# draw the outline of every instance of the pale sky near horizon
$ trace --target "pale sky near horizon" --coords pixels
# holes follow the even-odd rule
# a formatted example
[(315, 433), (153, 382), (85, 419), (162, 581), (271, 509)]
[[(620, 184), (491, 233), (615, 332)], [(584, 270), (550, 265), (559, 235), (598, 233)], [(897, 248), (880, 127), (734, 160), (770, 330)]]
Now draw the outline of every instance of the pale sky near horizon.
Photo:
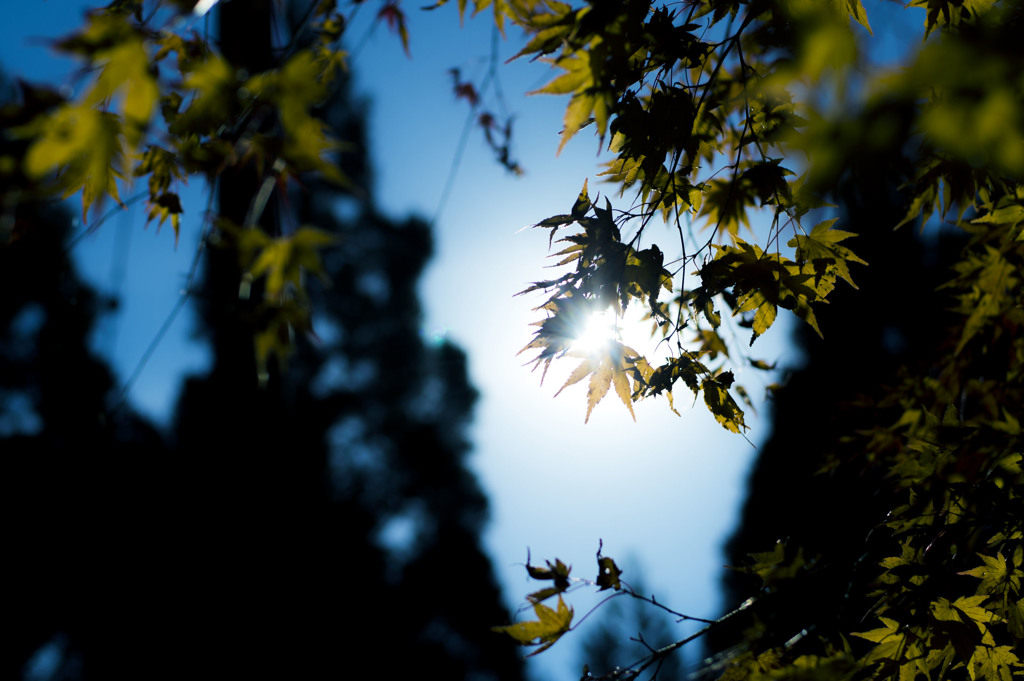
[[(521, 60), (500, 67), (501, 86), (515, 119), (514, 155), (527, 172), (517, 179), (496, 163), (478, 131), (473, 132), (459, 166), (453, 190), (436, 225), (436, 254), (420, 287), (426, 313), (424, 333), (445, 335), (468, 352), (472, 381), (481, 393), (470, 435), (476, 449), (471, 461), (491, 502), (492, 520), (485, 542), (512, 608), (533, 588), (523, 569), (528, 547), (535, 561), (557, 557), (575, 566), (573, 575), (593, 577), (598, 539), (633, 579), (638, 565), (647, 588), (673, 609), (705, 619), (718, 615), (723, 543), (734, 527), (755, 448), (720, 428), (701, 403), (692, 408), (684, 388), (676, 397), (681, 416), (672, 415), (663, 399), (636, 404), (636, 423), (613, 395), (605, 398), (585, 425), (586, 387), (581, 383), (552, 398), (574, 365), (555, 366), (542, 387), (517, 353), (529, 340), (537, 297), (513, 297), (532, 281), (547, 278), (548, 232), (524, 228), (567, 210), (587, 177), (592, 197), (607, 190), (598, 180), (598, 140), (582, 132), (556, 157), (565, 98), (523, 95), (551, 78), (546, 66)], [(450, 67), (479, 82), (489, 62), (493, 31), (487, 15), (460, 27), (454, 6), (427, 13), (407, 1), (412, 59), (406, 57), (396, 37), (380, 26), (353, 58), (356, 89), (370, 100), (370, 138), (378, 204), (388, 216), (435, 215), (465, 122), (468, 107), (452, 95)], [(94, 343), (112, 362), (121, 380), (127, 379), (174, 305), (197, 244), (201, 196), (193, 196), (176, 251), (170, 227), (142, 229), (142, 209), (124, 211), (76, 247), (75, 255), (90, 283), (122, 297), (120, 313), (100, 325)], [(83, 9), (95, 3), (74, 0), (22, 3), (0, 27), (0, 64), (10, 75), (66, 83), (74, 63), (58, 59), (37, 39), (64, 36), (81, 23)], [(178, 319), (131, 390), (132, 404), (154, 419), (167, 423), (182, 374), (206, 365), (205, 350), (189, 341), (192, 323), (188, 311)], [(529, 665), (550, 681), (580, 678), (573, 638), (584, 637), (599, 615)], [(750, 369), (737, 375), (759, 403), (748, 437), (755, 445), (770, 435), (769, 408), (761, 402), (766, 378)], [(757, 356), (786, 362), (787, 325), (782, 322), (753, 347)], [(674, 236), (654, 227), (649, 237), (671, 255)], [(516, 35), (500, 44), (501, 63), (519, 49)], [(590, 601), (581, 590), (572, 596), (581, 615)], [(691, 663), (699, 648), (683, 652)]]

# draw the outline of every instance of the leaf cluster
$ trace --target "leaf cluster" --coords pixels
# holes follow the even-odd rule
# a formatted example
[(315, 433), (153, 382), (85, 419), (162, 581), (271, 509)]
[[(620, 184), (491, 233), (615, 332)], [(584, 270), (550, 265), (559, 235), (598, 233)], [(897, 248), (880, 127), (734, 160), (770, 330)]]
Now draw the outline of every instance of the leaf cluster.
[[(827, 303), (840, 280), (856, 289), (855, 228), (821, 215), (840, 177), (883, 149), (900, 147), (913, 161), (906, 174), (904, 219), (881, 230), (944, 222), (967, 240), (939, 296), (945, 296), (955, 324), (889, 385), (854, 406), (869, 426), (839, 436), (843, 446), (822, 468), (833, 475), (871, 473), (891, 506), (877, 524), (858, 570), (874, 575), (857, 628), (837, 630), (819, 621), (781, 643), (756, 622), (707, 672), (729, 680), (791, 678), (1010, 681), (1023, 675), (1024, 479), (1021, 466), (1023, 337), (1024, 199), (1021, 133), (1024, 109), (1019, 42), (1020, 2), (913, 1), (906, 9), (924, 8), (923, 46), (898, 69), (882, 72), (861, 90), (850, 85), (872, 26), (861, 2), (794, 2), (697, 2), (638, 11), (543, 4), (534, 10), (532, 40), (524, 51), (563, 70), (542, 92), (569, 97), (563, 139), (592, 123), (601, 145), (616, 156), (603, 176), (631, 206), (605, 219), (606, 243), (598, 250), (587, 212), (556, 216), (537, 224), (553, 231), (579, 224), (559, 265), (576, 267), (562, 278), (533, 284), (549, 296), (530, 348), (540, 351), (538, 365), (572, 352), (572, 318), (585, 314), (583, 300), (610, 306), (649, 305), (664, 337), (677, 342), (673, 356), (656, 366), (630, 349), (620, 366), (631, 382), (634, 399), (667, 393), (681, 380), (730, 431), (743, 429), (732, 371), (714, 361), (738, 354), (721, 332), (730, 322), (749, 329), (751, 344), (775, 324), (781, 307), (827, 338), (814, 310)], [(642, 235), (656, 217), (678, 232), (682, 264), (670, 273), (672, 295), (653, 300), (621, 293), (633, 280), (623, 272), (610, 284), (590, 267), (618, 245), (639, 251)], [(815, 573), (816, 558), (783, 544), (754, 556), (746, 571), (762, 578), (764, 600)], [(601, 363), (590, 361), (572, 377), (600, 376)], [(593, 13), (614, 27), (605, 32), (583, 21)], [(691, 346), (680, 343), (684, 328), (695, 335)]]
[[(234, 247), (250, 279), (265, 276), (266, 323), (253, 339), (262, 365), (269, 354), (288, 355), (293, 331), (309, 328), (301, 271), (318, 272), (318, 251), (332, 241), (313, 227), (302, 227), (289, 234), (270, 234), (258, 226), (273, 192), (284, 188), (290, 178), (313, 174), (337, 185), (349, 186), (335, 159), (342, 144), (331, 138), (316, 111), (331, 92), (332, 81), (344, 66), (344, 53), (337, 48), (345, 23), (333, 2), (314, 2), (304, 27), (310, 39), (301, 47), (293, 41), (269, 69), (251, 74), (230, 64), (203, 36), (176, 31), (183, 8), (145, 7), (143, 2), (119, 0), (89, 13), (79, 30), (53, 43), (54, 48), (81, 61), (87, 78), (73, 98), (54, 96), (43, 106), (26, 96), (12, 117), (20, 122), (10, 130), (26, 145), (21, 161), (22, 185), (15, 190), (18, 201), (45, 201), (55, 194), (66, 197), (80, 192), (83, 222), (101, 209), (106, 198), (121, 204), (122, 188), (142, 179), (146, 186), (147, 220), (171, 224), (177, 242), (187, 207), (181, 200), (180, 187), (197, 175), (212, 187), (225, 171), (251, 167), (261, 183), (261, 190), (252, 198), (245, 223), (221, 241)], [(207, 231), (227, 223), (212, 214)]]

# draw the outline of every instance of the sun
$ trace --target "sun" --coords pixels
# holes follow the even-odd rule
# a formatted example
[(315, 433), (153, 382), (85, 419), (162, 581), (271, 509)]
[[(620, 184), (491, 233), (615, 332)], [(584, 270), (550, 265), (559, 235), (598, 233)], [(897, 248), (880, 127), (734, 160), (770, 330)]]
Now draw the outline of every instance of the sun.
[(643, 354), (644, 348), (650, 345), (652, 339), (650, 319), (645, 319), (644, 311), (638, 306), (628, 307), (620, 317), (612, 307), (594, 311), (587, 316), (570, 348), (574, 353), (590, 355), (606, 352), (610, 343), (617, 342), (635, 349)]
[(589, 355), (598, 353), (607, 347), (610, 342), (619, 340), (619, 321), (613, 309), (609, 308), (592, 312), (585, 320), (580, 331), (571, 346), (572, 351), (582, 354)]

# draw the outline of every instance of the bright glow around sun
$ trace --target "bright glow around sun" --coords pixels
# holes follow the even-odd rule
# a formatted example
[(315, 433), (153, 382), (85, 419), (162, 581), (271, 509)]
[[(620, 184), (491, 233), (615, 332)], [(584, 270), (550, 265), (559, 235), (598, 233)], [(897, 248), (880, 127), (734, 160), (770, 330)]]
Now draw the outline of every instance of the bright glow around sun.
[(651, 337), (652, 321), (644, 319), (645, 313), (642, 306), (635, 305), (628, 308), (620, 319), (611, 308), (593, 312), (588, 318), (572, 346), (572, 351), (584, 354), (600, 353), (610, 342), (616, 341), (632, 348), (641, 354), (649, 354), (655, 342)]
[(611, 341), (619, 340), (619, 329), (618, 320), (612, 308), (594, 312), (590, 315), (581, 331), (572, 346), (573, 351), (589, 355), (600, 351)]

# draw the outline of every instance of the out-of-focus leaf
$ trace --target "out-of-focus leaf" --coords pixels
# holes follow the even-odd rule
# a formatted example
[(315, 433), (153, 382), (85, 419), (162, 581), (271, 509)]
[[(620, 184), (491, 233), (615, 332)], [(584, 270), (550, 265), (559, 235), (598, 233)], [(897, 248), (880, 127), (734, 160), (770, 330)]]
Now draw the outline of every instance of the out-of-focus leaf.
[[(290, 284), (300, 291), (302, 290), (301, 276), (303, 271), (309, 271), (322, 276), (323, 271), (319, 253), (320, 249), (334, 242), (336, 238), (329, 233), (310, 227), (301, 227), (294, 234), (267, 241), (261, 248), (249, 270), (252, 277), (266, 276), (266, 294), (269, 298), (278, 299), (283, 295), (286, 285)], [(259, 230), (255, 227), (244, 231)]]
[(124, 151), (120, 121), (117, 116), (99, 111), (86, 104), (65, 104), (49, 115), (41, 117), (20, 131), (35, 138), (25, 157), (25, 172), (32, 177), (42, 178), (55, 173), (55, 178), (65, 197), (82, 190), (82, 213), (84, 222), (90, 207), (108, 195), (121, 204), (115, 179), (122, 177)]
[(570, 630), (573, 616), (573, 609), (567, 606), (559, 595), (557, 610), (538, 602), (533, 605), (537, 620), (502, 626), (492, 627), (493, 631), (511, 636), (519, 645), (538, 647), (527, 656), (535, 655), (548, 649), (563, 635)]
[(173, 193), (168, 192), (160, 195), (154, 200), (150, 202), (147, 217), (147, 224), (155, 218), (159, 218), (158, 225), (158, 230), (168, 218), (170, 218), (175, 237), (175, 246), (177, 246), (180, 233), (180, 216), (183, 211), (178, 195)]

